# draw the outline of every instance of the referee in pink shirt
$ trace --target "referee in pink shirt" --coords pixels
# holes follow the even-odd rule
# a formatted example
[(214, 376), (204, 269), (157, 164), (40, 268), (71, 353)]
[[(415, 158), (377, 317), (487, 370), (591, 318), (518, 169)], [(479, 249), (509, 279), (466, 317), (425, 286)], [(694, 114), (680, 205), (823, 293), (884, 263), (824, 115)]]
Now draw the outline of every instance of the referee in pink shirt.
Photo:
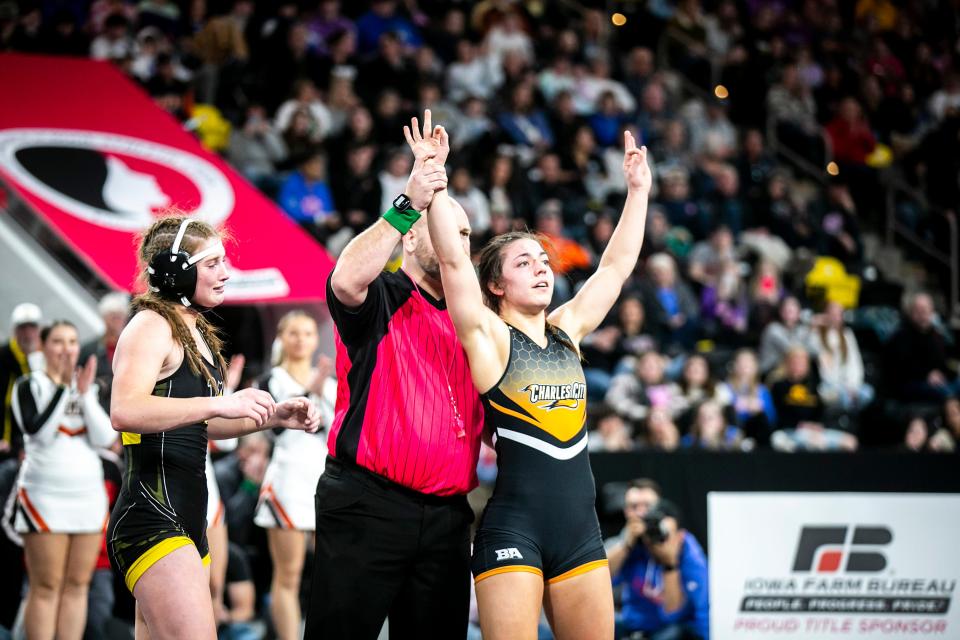
[[(450, 640), (466, 638), (470, 584), (470, 525), (474, 517), (465, 495), (477, 485), (476, 468), (483, 425), (482, 406), (445, 305), (438, 264), (421, 211), (427, 210), (435, 191), (446, 187), (443, 152), (433, 144), (430, 111), (424, 113), (424, 139), (414, 146), (415, 162), (406, 190), (383, 217), (346, 245), (327, 284), (327, 301), (336, 329), (338, 391), (334, 420), (328, 436), (329, 455), (316, 494), (316, 554), (305, 632), (306, 639), (376, 639), (385, 619), (389, 616), (391, 639)], [(382, 271), (398, 241), (402, 242), (403, 262), (396, 274)], [(469, 251), (469, 223), (465, 215), (460, 224), (465, 251)]]

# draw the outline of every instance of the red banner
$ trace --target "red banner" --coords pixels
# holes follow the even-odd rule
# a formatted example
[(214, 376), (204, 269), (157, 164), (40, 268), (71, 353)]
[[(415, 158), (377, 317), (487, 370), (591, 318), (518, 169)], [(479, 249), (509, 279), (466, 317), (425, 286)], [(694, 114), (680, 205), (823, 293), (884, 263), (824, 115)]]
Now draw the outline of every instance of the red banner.
[(176, 120), (159, 108), (138, 87), (107, 62), (3, 53), (0, 57), (0, 86), (5, 97), (0, 101), (0, 176), (26, 200), (96, 273), (116, 289), (134, 290), (137, 271), (135, 238), (164, 208), (175, 207), (227, 230), (234, 241), (226, 246), (232, 276), (226, 287), (228, 303), (322, 301), (325, 281), (333, 262), (325, 251), (279, 209), (217, 156), (205, 150)]

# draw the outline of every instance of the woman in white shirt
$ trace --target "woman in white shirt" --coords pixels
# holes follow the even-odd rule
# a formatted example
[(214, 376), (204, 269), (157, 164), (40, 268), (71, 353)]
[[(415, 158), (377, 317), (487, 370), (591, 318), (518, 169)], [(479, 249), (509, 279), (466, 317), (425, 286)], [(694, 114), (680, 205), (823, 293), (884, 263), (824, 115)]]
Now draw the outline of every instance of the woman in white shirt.
[(21, 377), (15, 384), (12, 394), (12, 411), (17, 424), (24, 434), (25, 458), (18, 476), (14, 520), (15, 531), (23, 536), (26, 564), (29, 580), (24, 621), (26, 637), (42, 639), (81, 639), (85, 626), (88, 590), (95, 567), (108, 514), (108, 502), (98, 448), (107, 448), (116, 440), (116, 434), (98, 399), (98, 386), (94, 383), (97, 361), (92, 355), (81, 369), (77, 369), (80, 348), (77, 330), (71, 322), (60, 320), (42, 330), (41, 337), (45, 368)]
[(874, 396), (874, 389), (864, 382), (863, 362), (854, 333), (844, 325), (843, 306), (836, 302), (829, 302), (825, 310), (823, 324), (813, 332), (813, 341), (816, 347), (821, 383), (819, 389), (821, 396), (827, 405), (847, 411), (858, 411), (871, 402)]
[(258, 386), (267, 391), (278, 401), (291, 397), (305, 396), (318, 407), (321, 415), (321, 429), (316, 433), (280, 433), (275, 439), (273, 453), (261, 487), (260, 498), (254, 520), (257, 525), (267, 529), (268, 542), (274, 571), (271, 586), (271, 613), (278, 640), (299, 639), (301, 618), (299, 599), (300, 584), (307, 540), (306, 532), (315, 531), (315, 489), (324, 469), (327, 453), (325, 428), (332, 423), (337, 386), (330, 360), (322, 357), (318, 367), (313, 366), (312, 359), (318, 345), (318, 333), (316, 321), (304, 311), (292, 311), (285, 315), (278, 324), (277, 338), (280, 345), (279, 360), (269, 373), (258, 381)]

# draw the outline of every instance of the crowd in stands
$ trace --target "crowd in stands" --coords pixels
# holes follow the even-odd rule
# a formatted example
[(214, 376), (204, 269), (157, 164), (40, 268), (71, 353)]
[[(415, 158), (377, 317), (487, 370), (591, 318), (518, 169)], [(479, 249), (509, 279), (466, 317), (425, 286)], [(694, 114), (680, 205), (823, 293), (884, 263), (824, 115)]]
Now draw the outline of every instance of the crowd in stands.
[[(86, 56), (111, 62), (335, 255), (403, 191), (413, 161), (403, 145), (402, 127), (427, 107), (450, 134), (449, 190), (469, 214), (475, 250), (496, 234), (527, 226), (550, 242), (557, 279), (555, 303), (564, 302), (596, 267), (626, 192), (619, 169), (624, 129), (648, 147), (655, 180), (641, 262), (606, 323), (582, 343), (596, 450), (844, 450), (883, 445), (914, 451), (956, 451), (960, 440), (960, 383), (956, 371), (956, 343), (938, 296), (925, 294), (915, 282), (893, 282), (906, 301), (867, 307), (868, 292), (885, 278), (867, 248), (888, 213), (882, 186), (890, 175), (923, 192), (930, 207), (899, 201), (893, 215), (932, 247), (944, 248), (960, 194), (960, 22), (955, 2), (658, 0), (628, 4), (620, 27), (599, 3), (426, 0), (314, 1), (116, 0), (0, 3), (0, 51)], [(265, 543), (250, 519), (271, 446), (267, 438), (248, 438), (217, 464), (231, 539), (244, 549)], [(111, 350), (109, 339), (96, 351), (102, 375)], [(269, 572), (267, 555), (252, 558), (252, 573)], [(929, 285), (943, 275), (931, 269)]]

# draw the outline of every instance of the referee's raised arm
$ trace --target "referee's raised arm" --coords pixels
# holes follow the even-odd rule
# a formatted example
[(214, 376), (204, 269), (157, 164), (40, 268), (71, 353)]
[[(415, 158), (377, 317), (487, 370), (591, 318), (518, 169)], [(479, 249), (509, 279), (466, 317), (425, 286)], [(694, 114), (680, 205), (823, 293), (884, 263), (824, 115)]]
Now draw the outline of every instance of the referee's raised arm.
[[(446, 187), (447, 177), (442, 164), (431, 162), (431, 152), (425, 148), (415, 148), (415, 161), (404, 194), (398, 194), (389, 210), (377, 221), (351, 241), (342, 251), (331, 277), (331, 287), (336, 298), (346, 307), (358, 307), (365, 301), (369, 284), (383, 271), (397, 243), (424, 210), (428, 208), (435, 192)], [(432, 131), (431, 112), (426, 110), (424, 116), (424, 131)], [(413, 118), (412, 123), (417, 129), (417, 119)]]

